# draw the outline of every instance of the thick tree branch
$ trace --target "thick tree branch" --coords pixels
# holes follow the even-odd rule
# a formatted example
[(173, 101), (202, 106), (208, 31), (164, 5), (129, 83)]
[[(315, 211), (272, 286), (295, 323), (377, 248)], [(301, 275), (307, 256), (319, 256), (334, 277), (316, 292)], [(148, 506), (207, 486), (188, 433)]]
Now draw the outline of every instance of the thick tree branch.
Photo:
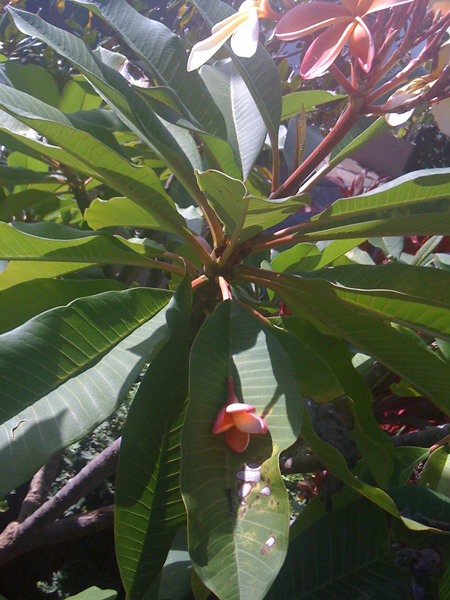
[(41, 506), (47, 498), (52, 484), (57, 476), (63, 452), (61, 450), (47, 462), (35, 475), (31, 481), (27, 494), (22, 503), (19, 515), (16, 522), (21, 523)]
[(57, 519), (71, 506), (88, 493), (94, 489), (115, 472), (117, 466), (121, 437), (91, 461), (56, 494), (21, 523), (15, 521), (10, 523), (0, 536), (0, 565), (4, 564), (23, 552), (22, 548), (27, 548), (31, 539), (47, 526), (51, 524)]

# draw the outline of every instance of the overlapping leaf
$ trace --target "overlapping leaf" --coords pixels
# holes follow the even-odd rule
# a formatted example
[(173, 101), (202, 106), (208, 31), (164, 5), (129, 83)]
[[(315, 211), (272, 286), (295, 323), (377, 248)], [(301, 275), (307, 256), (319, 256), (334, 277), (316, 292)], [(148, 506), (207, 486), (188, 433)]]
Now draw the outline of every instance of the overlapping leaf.
[[(184, 223), (169, 196), (165, 193), (159, 180), (155, 173), (146, 167), (139, 167), (131, 163), (122, 155), (122, 151), (117, 152), (117, 144), (110, 144), (110, 140), (104, 140), (75, 127), (73, 118), (23, 93), (0, 85), (0, 105), (15, 117), (60, 147), (51, 146), (26, 135), (14, 119), (1, 118), (2, 125), (25, 144), (54, 159), (94, 177), (122, 193), (146, 210), (154, 228), (185, 235)], [(77, 120), (75, 126), (83, 121)]]
[(239, 239), (243, 241), (256, 235), (263, 230), (280, 222), (290, 214), (295, 213), (301, 204), (308, 204), (311, 198), (308, 194), (280, 200), (267, 200), (247, 195), (246, 188), (242, 181), (230, 177), (217, 171), (207, 171), (203, 173), (196, 173), (200, 188), (208, 194), (208, 198), (220, 218), (224, 223), (230, 237), (245, 214), (244, 225)]
[(362, 195), (336, 201), (326, 210), (298, 228), (300, 239), (315, 241), (330, 239), (366, 238), (373, 236), (417, 235), (447, 235), (450, 229), (450, 199), (448, 195), (448, 188), (450, 180), (450, 168), (444, 168), (412, 172)]
[(79, 439), (108, 417), (123, 401), (142, 368), (165, 338), (166, 332), (163, 308), (170, 299), (170, 293), (160, 290), (150, 290), (142, 288), (118, 292), (109, 292), (77, 300), (66, 307), (56, 308), (34, 318), (20, 327), (0, 336), (2, 363), (0, 393), (2, 416), (14, 415), (0, 427), (0, 495), (2, 496), (28, 479), (59, 450)]
[(0, 274), (0, 291), (23, 281), (47, 277), (51, 277), (74, 271), (97, 264), (121, 264), (148, 267), (152, 258), (160, 257), (165, 250), (158, 244), (152, 245), (132, 242), (105, 232), (97, 233), (86, 231), (80, 231), (67, 227), (50, 223), (22, 224), (8, 224), (0, 222), (0, 260), (11, 261), (7, 267)]
[[(271, 330), (233, 301), (221, 304), (203, 326), (192, 348), (190, 372), (190, 400), (182, 438), (182, 491), (188, 514), (190, 556), (195, 569), (205, 584), (222, 600), (263, 598), (284, 560), (288, 542), (289, 528), (289, 505), (278, 462), (279, 453), (297, 438), (301, 421), (300, 389), (288, 357)], [(236, 392), (241, 400), (255, 406), (257, 413), (265, 418), (270, 432), (263, 436), (252, 436), (248, 450), (238, 455), (228, 448), (223, 435), (212, 435), (211, 429), (217, 414), (227, 401), (227, 379), (230, 374), (233, 378)]]
[(185, 511), (179, 487), (180, 467), (180, 436), (188, 390), (189, 346), (190, 338), (190, 316), (192, 297), (190, 281), (186, 278), (179, 286), (166, 312), (169, 340), (149, 367), (132, 404), (124, 431), (116, 483), (115, 515), (116, 551), (123, 582), (130, 600), (140, 599), (162, 567), (176, 532), (185, 519)]
[(24, 33), (42, 40), (58, 53), (77, 67), (103, 99), (113, 108), (123, 122), (152, 148), (157, 154), (163, 158), (168, 167), (186, 187), (194, 193), (198, 193), (192, 171), (191, 164), (179, 145), (157, 116), (148, 106), (138, 93), (134, 91), (120, 74), (110, 67), (100, 61), (89, 49), (81, 39), (68, 32), (47, 23), (37, 16), (14, 8), (9, 8), (17, 27)]
[(174, 93), (179, 102), (186, 107), (188, 117), (199, 124), (205, 131), (225, 137), (225, 125), (221, 114), (208, 92), (197, 72), (188, 73), (186, 69), (186, 53), (180, 39), (161, 22), (149, 19), (140, 14), (128, 3), (124, 0), (71, 0), (79, 4), (85, 6), (100, 16), (116, 30), (127, 44), (142, 60), (148, 67), (159, 85), (169, 87)]

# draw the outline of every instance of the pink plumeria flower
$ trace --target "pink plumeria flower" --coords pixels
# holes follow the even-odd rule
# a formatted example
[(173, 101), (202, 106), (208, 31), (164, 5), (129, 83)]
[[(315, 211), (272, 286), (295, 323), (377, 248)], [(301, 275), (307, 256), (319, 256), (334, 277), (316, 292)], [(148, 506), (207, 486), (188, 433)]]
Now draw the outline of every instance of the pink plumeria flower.
[(218, 434), (225, 433), (226, 441), (231, 450), (238, 453), (242, 453), (247, 449), (250, 439), (250, 434), (263, 434), (267, 433), (268, 429), (266, 422), (262, 418), (255, 415), (255, 407), (249, 404), (240, 403), (235, 394), (233, 386), (233, 380), (230, 376), (228, 380), (229, 400), (226, 406), (221, 409), (218, 414), (212, 429), (212, 434)]
[[(406, 106), (408, 102), (423, 94), (427, 90), (431, 89), (436, 82), (444, 68), (450, 63), (450, 42), (446, 42), (439, 50), (438, 55), (437, 64), (430, 74), (420, 77), (414, 79), (398, 89), (392, 94), (382, 108), (393, 110), (385, 116), (388, 124), (395, 127), (404, 124), (414, 112), (414, 108), (403, 112), (397, 112), (393, 109)], [(436, 122), (440, 130), (448, 136), (450, 136), (450, 97), (434, 102), (431, 107), (431, 111)]]
[(410, 2), (413, 0), (341, 0), (341, 4), (320, 1), (303, 3), (295, 7), (284, 15), (275, 28), (275, 36), (284, 41), (292, 41), (303, 37), (325, 28), (330, 28), (319, 35), (309, 47), (302, 62), (300, 73), (304, 79), (310, 79), (318, 77), (324, 74), (335, 60), (348, 40), (350, 53), (357, 58), (361, 67), (366, 73), (370, 71), (375, 53), (374, 45), (371, 33), (363, 18), (372, 13)]
[(197, 69), (209, 60), (225, 43), (231, 36), (231, 47), (234, 53), (240, 57), (250, 58), (256, 53), (259, 37), (259, 19), (265, 18), (270, 19), (278, 19), (279, 15), (272, 10), (268, 0), (245, 0), (236, 13), (214, 25), (212, 29), (212, 35), (206, 39), (195, 44), (188, 59), (187, 70), (191, 71)]

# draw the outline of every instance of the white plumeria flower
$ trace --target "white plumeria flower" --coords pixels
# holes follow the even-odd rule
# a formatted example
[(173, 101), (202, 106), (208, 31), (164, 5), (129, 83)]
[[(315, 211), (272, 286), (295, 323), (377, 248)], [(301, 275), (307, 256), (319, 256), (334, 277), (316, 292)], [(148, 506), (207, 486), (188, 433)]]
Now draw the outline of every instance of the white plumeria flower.
[[(394, 109), (404, 105), (422, 94), (428, 89), (432, 88), (442, 71), (450, 62), (450, 42), (446, 42), (439, 50), (437, 64), (433, 71), (428, 75), (414, 79), (404, 86), (395, 91), (384, 105), (386, 109)], [(434, 118), (440, 130), (450, 137), (450, 98), (433, 103), (431, 109)], [(395, 127), (401, 125), (407, 121), (414, 112), (414, 107), (413, 109), (400, 113), (393, 112), (386, 115), (386, 119), (388, 124)]]
[(209, 60), (225, 43), (231, 36), (231, 48), (237, 56), (249, 58), (255, 54), (258, 46), (259, 34), (259, 18), (279, 18), (269, 5), (269, 0), (245, 0), (236, 13), (214, 25), (212, 29), (212, 35), (206, 39), (194, 45), (189, 56), (187, 66), (188, 72), (197, 69)]

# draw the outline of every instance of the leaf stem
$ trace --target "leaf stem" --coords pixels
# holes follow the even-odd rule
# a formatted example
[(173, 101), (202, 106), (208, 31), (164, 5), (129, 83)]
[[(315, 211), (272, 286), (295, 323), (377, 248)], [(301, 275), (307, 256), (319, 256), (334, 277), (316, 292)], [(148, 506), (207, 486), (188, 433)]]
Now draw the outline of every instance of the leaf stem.
[(273, 199), (285, 197), (296, 193), (301, 184), (305, 179), (326, 157), (345, 136), (359, 119), (359, 112), (355, 111), (351, 100), (331, 131), (311, 154), (291, 175), (282, 185), (271, 194), (270, 198)]
[(241, 233), (244, 226), (249, 206), (250, 198), (247, 198), (245, 206), (242, 212), (239, 220), (233, 233), (229, 243), (226, 248), (219, 260), (219, 264), (225, 264), (232, 254), (238, 242)]

